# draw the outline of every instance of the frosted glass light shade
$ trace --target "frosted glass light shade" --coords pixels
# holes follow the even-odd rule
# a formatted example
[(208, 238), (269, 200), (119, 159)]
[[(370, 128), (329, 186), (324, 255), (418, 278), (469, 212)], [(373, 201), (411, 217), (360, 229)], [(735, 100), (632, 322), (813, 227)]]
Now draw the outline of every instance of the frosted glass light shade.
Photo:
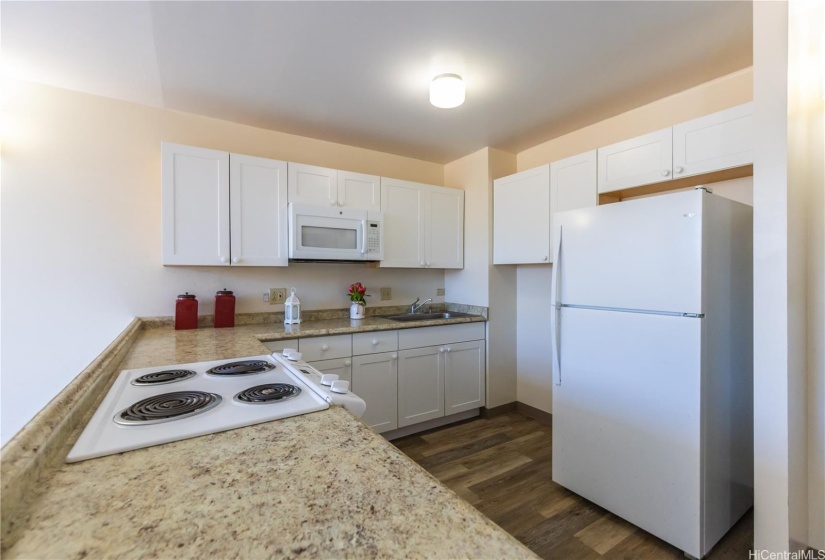
[(458, 74), (446, 73), (434, 77), (430, 85), (430, 101), (432, 105), (441, 108), (453, 108), (462, 104), (465, 100), (465, 88), (462, 78)]

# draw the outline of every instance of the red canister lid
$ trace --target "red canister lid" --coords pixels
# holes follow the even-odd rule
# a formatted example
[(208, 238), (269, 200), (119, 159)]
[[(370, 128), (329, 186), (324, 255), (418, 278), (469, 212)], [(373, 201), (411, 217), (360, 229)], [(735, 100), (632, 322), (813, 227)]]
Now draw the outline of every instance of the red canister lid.
[(233, 295), (233, 291), (227, 290), (228, 289), (225, 289), (217, 291), (216, 295), (222, 296), (226, 296)]
[(187, 292), (185, 294), (181, 294), (177, 296), (177, 299), (194, 299), (197, 297), (196, 296)]

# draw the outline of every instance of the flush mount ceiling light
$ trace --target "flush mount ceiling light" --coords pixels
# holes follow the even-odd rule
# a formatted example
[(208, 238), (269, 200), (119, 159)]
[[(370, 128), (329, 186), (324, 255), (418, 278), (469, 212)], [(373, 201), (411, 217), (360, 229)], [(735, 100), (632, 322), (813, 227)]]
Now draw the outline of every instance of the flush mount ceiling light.
[(432, 80), (430, 86), (430, 103), (436, 107), (443, 108), (453, 108), (461, 105), (465, 100), (465, 88), (462, 78), (458, 74), (450, 73), (445, 73), (435, 76)]

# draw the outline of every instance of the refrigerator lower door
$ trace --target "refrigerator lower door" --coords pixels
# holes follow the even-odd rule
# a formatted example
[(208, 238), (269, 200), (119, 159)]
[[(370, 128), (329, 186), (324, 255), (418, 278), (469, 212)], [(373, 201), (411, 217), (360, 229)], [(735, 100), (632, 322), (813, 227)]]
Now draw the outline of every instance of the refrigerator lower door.
[(597, 310), (561, 308), (560, 345), (561, 382), (553, 391), (553, 480), (695, 557), (701, 557), (700, 424), (700, 359), (702, 319)]

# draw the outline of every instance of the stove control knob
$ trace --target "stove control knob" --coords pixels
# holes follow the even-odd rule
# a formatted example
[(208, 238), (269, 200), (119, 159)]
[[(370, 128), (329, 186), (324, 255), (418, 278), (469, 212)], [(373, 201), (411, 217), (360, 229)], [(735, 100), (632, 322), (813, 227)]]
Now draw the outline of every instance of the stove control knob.
[(326, 386), (330, 386), (338, 380), (339, 376), (336, 374), (322, 374), (321, 379), (321, 384)]
[(344, 394), (348, 393), (349, 387), (349, 381), (343, 380), (337, 380), (332, 383), (331, 387), (331, 391), (337, 393)]

